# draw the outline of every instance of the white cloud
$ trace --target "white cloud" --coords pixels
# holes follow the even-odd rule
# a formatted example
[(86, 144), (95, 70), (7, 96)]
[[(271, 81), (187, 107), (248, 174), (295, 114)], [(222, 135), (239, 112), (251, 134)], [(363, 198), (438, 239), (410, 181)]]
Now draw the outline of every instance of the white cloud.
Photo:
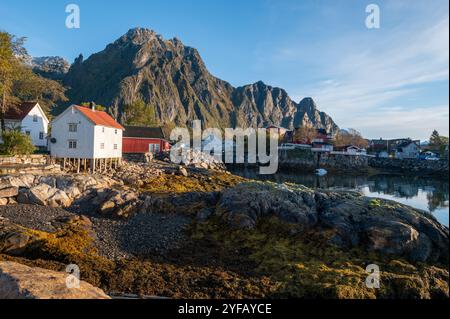
[(438, 130), (441, 135), (449, 136), (449, 126), (448, 122), (449, 116), (449, 109), (447, 105), (441, 106), (424, 107), (411, 110), (396, 107), (388, 109), (383, 109), (379, 110), (378, 114), (369, 114), (357, 116), (351, 120), (354, 125), (362, 130), (367, 137), (374, 138), (384, 137), (388, 138), (407, 137), (424, 140), (428, 139), (434, 129)]
[(437, 96), (427, 96), (433, 89), (433, 85), (441, 81), (449, 81), (449, 20), (447, 12), (440, 19), (427, 21), (425, 28), (423, 23), (411, 26), (403, 24), (389, 30), (368, 32), (383, 32), (379, 34), (352, 34), (326, 44), (328, 51), (323, 47), (315, 48), (317, 53), (314, 58), (332, 62), (324, 63), (322, 72), (325, 78), (298, 89), (298, 94), (292, 96), (297, 101), (305, 95), (312, 96), (316, 99), (320, 109), (327, 112), (343, 127), (354, 127), (367, 136), (385, 137), (408, 136), (420, 138), (426, 137), (432, 129), (436, 128), (448, 135), (448, 94), (445, 98), (445, 92), (439, 92), (438, 106), (425, 105), (428, 100)]

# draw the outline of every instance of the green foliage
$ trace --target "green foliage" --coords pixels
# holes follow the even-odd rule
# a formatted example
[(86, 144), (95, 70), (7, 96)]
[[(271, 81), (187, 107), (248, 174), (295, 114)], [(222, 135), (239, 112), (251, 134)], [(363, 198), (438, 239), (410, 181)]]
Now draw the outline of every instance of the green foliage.
[(57, 102), (67, 100), (65, 93), (65, 88), (58, 82), (44, 78), (34, 73), (30, 67), (25, 63), (29, 58), (26, 50), (23, 45), (26, 38), (18, 38), (6, 32), (0, 32), (0, 117), (2, 120), (2, 128), (4, 131), (3, 115), (12, 107), (16, 107), (22, 101), (38, 101), (45, 111), (48, 113), (49, 109), (55, 106)]
[(24, 134), (18, 130), (7, 130), (2, 132), (2, 137), (3, 143), (0, 147), (0, 153), (7, 155), (25, 155), (33, 153), (35, 151), (35, 147), (32, 143), (31, 139), (28, 135)]
[[(95, 110), (100, 111), (106, 111), (107, 109), (107, 108), (99, 104), (96, 104), (95, 106)], [(90, 102), (83, 102), (79, 105), (86, 107), (90, 107)]]
[(444, 136), (440, 135), (437, 130), (434, 130), (431, 135), (429, 140), (429, 144), (432, 150), (436, 151), (442, 155), (444, 155), (446, 146), (449, 144), (449, 138)]
[(156, 118), (155, 110), (154, 106), (150, 105), (146, 105), (144, 101), (138, 100), (133, 103), (125, 106), (124, 109), (124, 122), (126, 125), (143, 126), (157, 126), (158, 122)]

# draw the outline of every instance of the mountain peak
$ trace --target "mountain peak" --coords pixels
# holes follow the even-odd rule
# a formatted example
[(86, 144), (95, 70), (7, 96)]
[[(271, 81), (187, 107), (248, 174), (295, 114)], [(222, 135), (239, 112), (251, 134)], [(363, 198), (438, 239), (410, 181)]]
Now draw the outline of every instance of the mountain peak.
[(127, 120), (123, 115), (123, 106), (141, 100), (151, 109), (159, 123), (172, 123), (182, 126), (187, 125), (197, 118), (204, 121), (206, 127), (263, 127), (269, 125), (280, 125), (291, 129), (306, 120), (317, 128), (334, 128), (335, 124), (329, 117), (317, 111), (314, 101), (308, 97), (300, 103), (305, 106), (300, 107), (290, 99), (286, 91), (280, 88), (267, 85), (263, 81), (237, 88), (232, 87), (229, 83), (219, 79), (210, 74), (196, 49), (182, 44), (180, 40), (176, 38), (165, 40), (153, 30), (142, 28), (133, 28), (112, 44), (108, 45), (105, 50), (92, 55), (82, 63), (74, 63), (62, 82), (72, 89), (67, 92), (72, 101), (85, 101), (94, 100), (103, 105), (118, 105), (122, 120)]
[(159, 35), (154, 31), (150, 29), (137, 27), (131, 29), (125, 34), (118, 39), (118, 41), (123, 43), (127, 42), (131, 42), (137, 45), (141, 45), (158, 38), (162, 37)]

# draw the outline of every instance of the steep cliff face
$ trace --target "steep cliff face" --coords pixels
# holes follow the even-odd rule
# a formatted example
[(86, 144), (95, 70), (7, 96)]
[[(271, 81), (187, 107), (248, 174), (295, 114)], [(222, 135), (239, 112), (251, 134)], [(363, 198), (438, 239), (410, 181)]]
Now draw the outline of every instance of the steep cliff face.
[(285, 126), (291, 128), (304, 122), (321, 128), (334, 129), (338, 128), (331, 118), (317, 110), (314, 102), (295, 104), (284, 90), (268, 86), (261, 82), (237, 88), (233, 87), (228, 83), (210, 74), (196, 49), (185, 46), (177, 39), (165, 40), (150, 29), (133, 29), (100, 52), (93, 55), (84, 61), (82, 56), (76, 59), (64, 79), (64, 84), (70, 87), (68, 94), (72, 102), (89, 101), (93, 100), (102, 105), (116, 105), (120, 115), (123, 106), (139, 99), (154, 108), (156, 116), (162, 123), (170, 123), (181, 126), (188, 125), (195, 119), (200, 119), (209, 127), (261, 127), (272, 124)]
[(32, 68), (34, 72), (48, 78), (55, 80), (61, 80), (67, 73), (71, 65), (64, 59), (60, 57), (54, 56), (46, 57), (38, 57), (30, 58), (30, 63)]

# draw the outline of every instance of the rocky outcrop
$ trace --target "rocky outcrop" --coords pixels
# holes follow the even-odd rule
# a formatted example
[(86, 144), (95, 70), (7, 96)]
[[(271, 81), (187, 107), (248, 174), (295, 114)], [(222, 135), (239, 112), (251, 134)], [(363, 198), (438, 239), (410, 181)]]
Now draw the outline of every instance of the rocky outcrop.
[(101, 51), (84, 60), (82, 56), (76, 59), (64, 79), (64, 84), (71, 88), (68, 92), (71, 101), (88, 101), (93, 100), (103, 105), (110, 106), (110, 113), (122, 121), (126, 120), (123, 110), (123, 105), (129, 104), (139, 99), (144, 101), (160, 123), (172, 123), (179, 126), (189, 125), (193, 120), (201, 119), (207, 127), (264, 127), (270, 125), (281, 125), (291, 129), (306, 124), (336, 132), (338, 127), (328, 115), (319, 111), (311, 98), (306, 98), (298, 104), (291, 100), (286, 91), (259, 82), (241, 87), (235, 88), (228, 83), (210, 74), (196, 49), (185, 46), (177, 39), (166, 40), (149, 29), (136, 28), (131, 30)]
[[(173, 148), (170, 152), (176, 154), (182, 158), (182, 163), (187, 166), (197, 168), (216, 170), (226, 170), (226, 167), (222, 160), (204, 152), (192, 149), (179, 149)], [(163, 153), (159, 156), (162, 156), (161, 160), (170, 160), (170, 153)]]
[(0, 299), (111, 299), (100, 289), (95, 287), (90, 284), (83, 281), (79, 281), (79, 287), (69, 288), (67, 283), (69, 274), (67, 273), (53, 271), (35, 267), (30, 267), (14, 262), (0, 262)]
[(271, 183), (246, 183), (223, 191), (217, 204), (214, 214), (232, 226), (238, 228), (254, 229), (259, 221), (268, 217), (276, 217), (294, 226), (293, 231), (300, 232), (312, 230), (328, 230), (334, 234), (329, 238), (331, 243), (343, 248), (361, 247), (379, 252), (383, 254), (402, 256), (414, 261), (448, 262), (449, 256), (449, 229), (442, 225), (430, 214), (395, 202), (385, 200), (368, 198), (354, 192), (336, 192), (314, 191), (305, 187), (291, 185), (283, 186)]
[(48, 78), (55, 80), (61, 80), (68, 71), (71, 65), (64, 59), (56, 56), (52, 57), (36, 57), (32, 58), (31, 63), (34, 72)]

